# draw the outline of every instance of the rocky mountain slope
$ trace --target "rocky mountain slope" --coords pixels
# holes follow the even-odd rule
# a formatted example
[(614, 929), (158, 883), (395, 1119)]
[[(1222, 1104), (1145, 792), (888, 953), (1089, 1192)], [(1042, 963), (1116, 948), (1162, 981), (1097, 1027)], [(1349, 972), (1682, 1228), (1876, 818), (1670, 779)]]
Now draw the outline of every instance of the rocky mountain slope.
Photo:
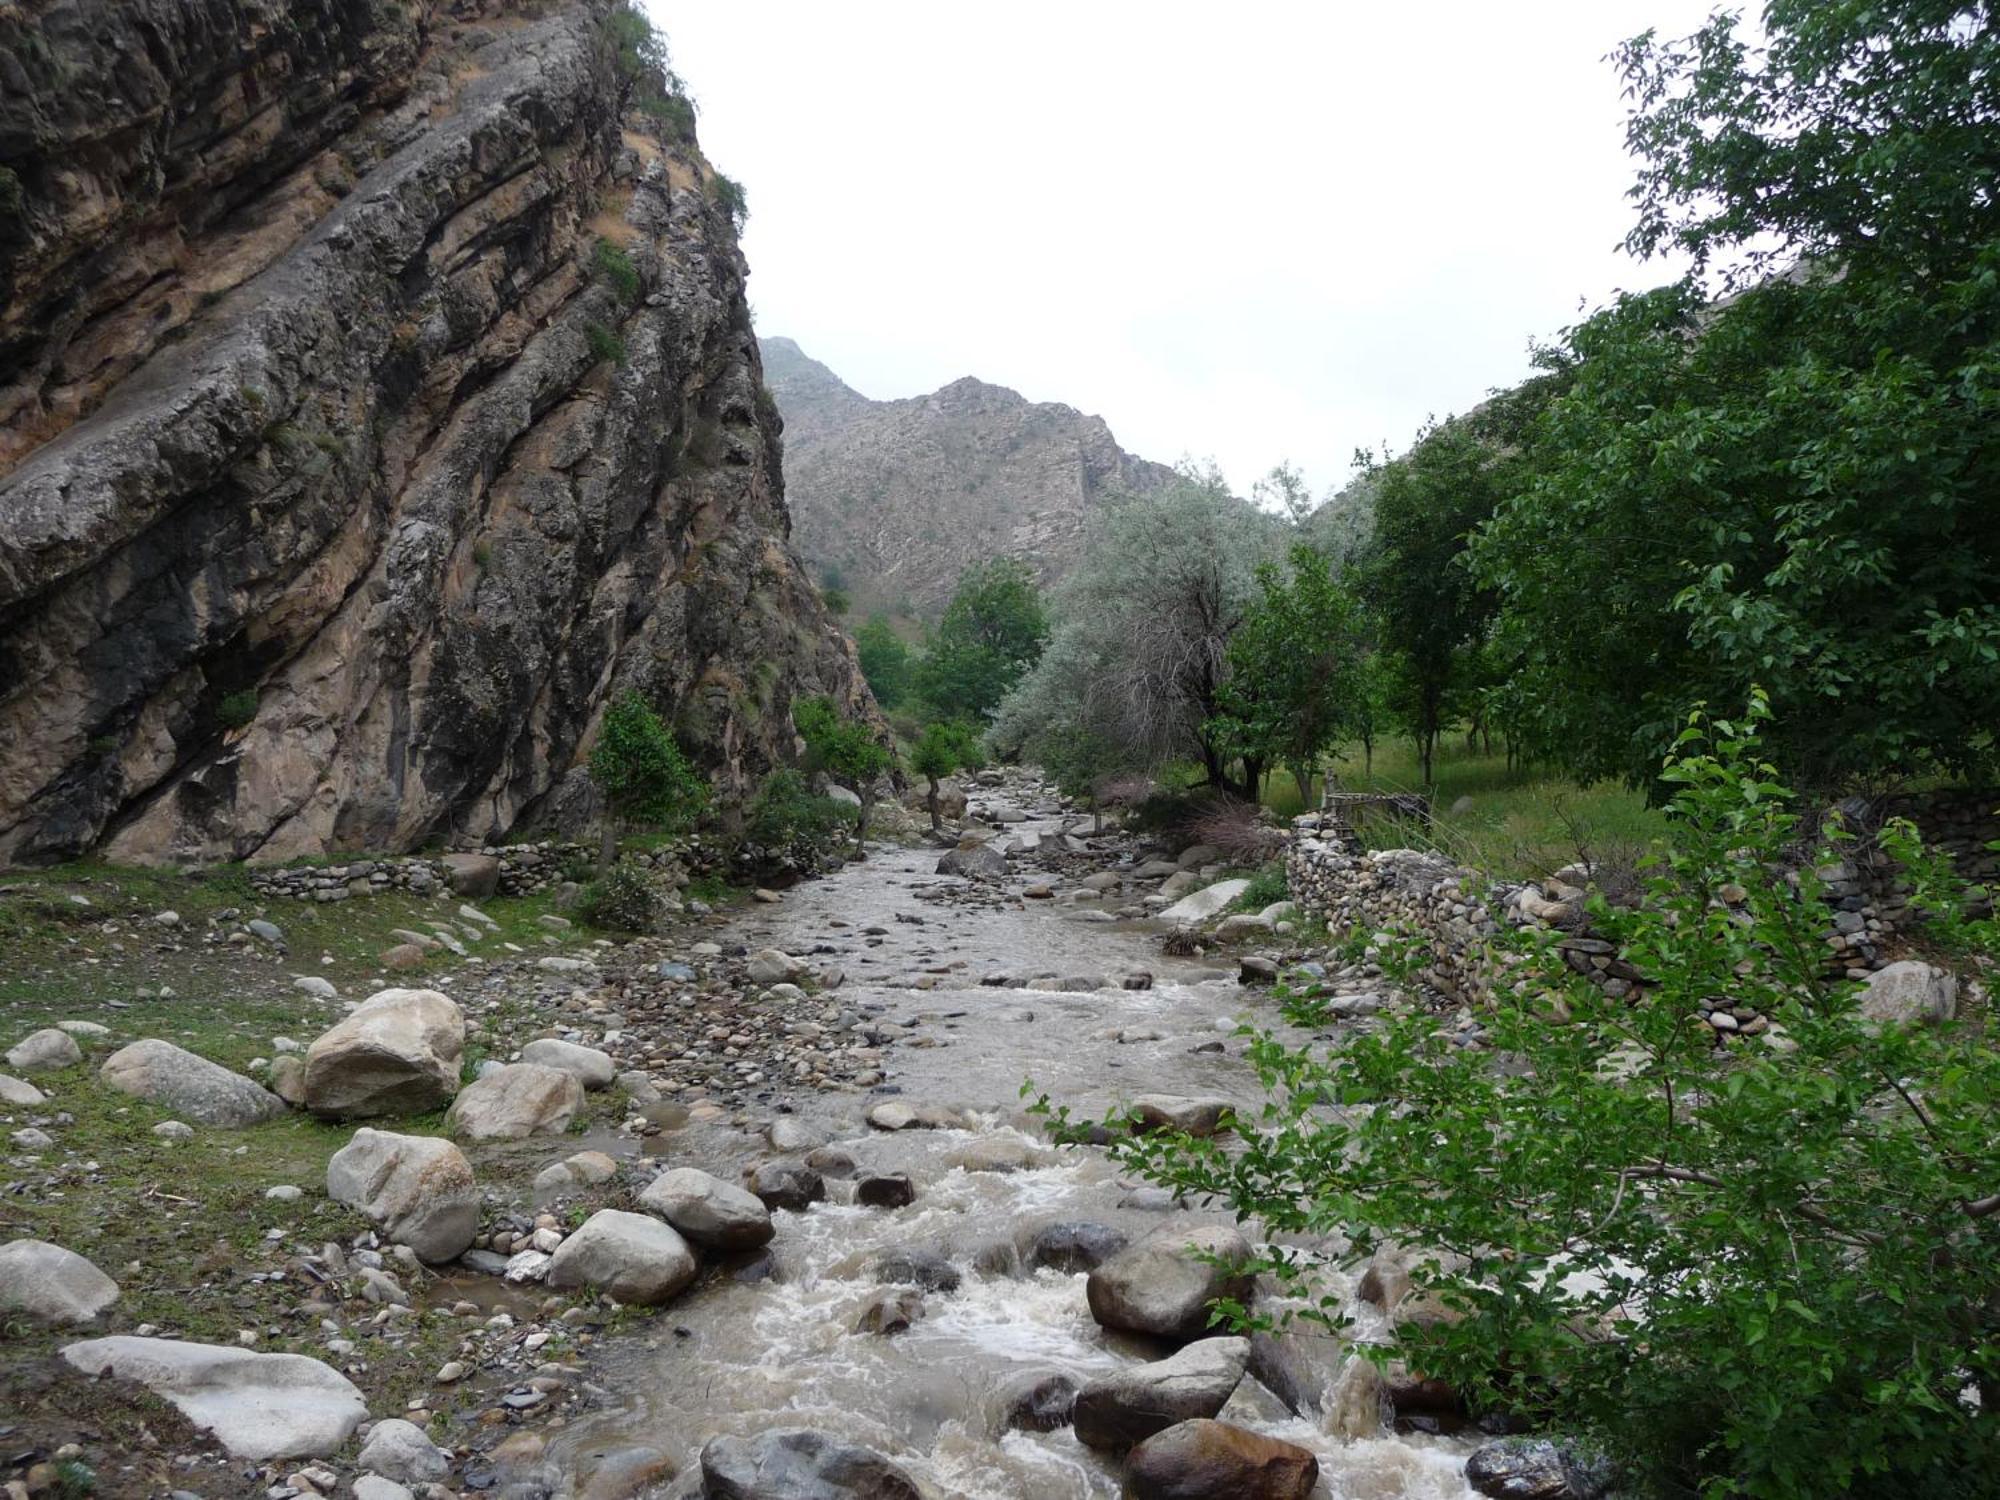
[(866, 703), (852, 657), (789, 547), (775, 412), (762, 389), (734, 225), (689, 126), (670, 109), (639, 110), (604, 1), (403, 0), (362, 6), (335, 0), (31, 0), (0, 10), (0, 864), (99, 848), (117, 859), (274, 858), (491, 833), (574, 804), (593, 724), (610, 695), (637, 687), (663, 705), (721, 783), (738, 787), (792, 747), (789, 701), (805, 691)]
[(1011, 390), (966, 377), (924, 397), (876, 402), (853, 390), (788, 338), (762, 340), (766, 375), (785, 422), (785, 466), (801, 552), (815, 571), (834, 570), (855, 596), (857, 611), (878, 608), (935, 616), (967, 564), (998, 556), (1016, 556), (1034, 564), (1046, 582), (1061, 578), (1082, 544), (1085, 517), (1111, 494), (1149, 492), (1173, 478), (1171, 469), (1123, 452), (1104, 421), (1061, 404), (1031, 402)]

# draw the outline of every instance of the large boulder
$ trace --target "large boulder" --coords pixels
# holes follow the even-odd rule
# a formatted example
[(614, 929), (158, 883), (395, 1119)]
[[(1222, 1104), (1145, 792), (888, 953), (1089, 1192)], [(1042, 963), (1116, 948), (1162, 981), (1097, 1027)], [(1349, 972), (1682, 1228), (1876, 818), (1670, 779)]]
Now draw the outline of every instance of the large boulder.
[(470, 1246), (479, 1222), (479, 1202), (472, 1168), (455, 1144), (440, 1138), (397, 1134), (363, 1127), (329, 1160), (326, 1179), (329, 1198), (360, 1209), (391, 1241), (408, 1246), (422, 1260), (435, 1264), (455, 1259)]
[(749, 1438), (721, 1436), (704, 1445), (700, 1458), (704, 1500), (924, 1500), (916, 1483), (902, 1470), (879, 1453), (810, 1430), (780, 1430)]
[(1869, 1021), (1898, 1025), (1938, 1023), (1952, 1019), (1956, 1015), (1957, 980), (1950, 971), (1915, 959), (1891, 963), (1868, 977), (1860, 997), (1860, 1014)]
[(1128, 1247), (1129, 1239), (1125, 1233), (1109, 1226), (1089, 1221), (1062, 1221), (1041, 1227), (1034, 1232), (1023, 1257), (1031, 1268), (1049, 1268), (1065, 1274), (1090, 1272)]
[(1309, 1450), (1218, 1421), (1197, 1418), (1167, 1428), (1132, 1449), (1127, 1460), (1127, 1495), (1133, 1500), (1308, 1500), (1318, 1480), (1318, 1462)]
[(85, 1373), (135, 1381), (180, 1410), (195, 1426), (209, 1432), (236, 1458), (254, 1461), (327, 1455), (340, 1450), (367, 1413), (362, 1393), (342, 1375), (317, 1359), (295, 1354), (268, 1353), (168, 1339), (116, 1336), (82, 1342), (62, 1349), (63, 1359)]
[(148, 1038), (131, 1044), (110, 1055), (100, 1071), (101, 1080), (111, 1087), (164, 1108), (175, 1115), (212, 1127), (239, 1128), (278, 1116), (286, 1110), (282, 1100), (253, 1081), (166, 1041)]
[(803, 962), (775, 948), (767, 948), (750, 955), (746, 963), (746, 976), (753, 984), (770, 985), (793, 981), (804, 975), (807, 967)]
[(662, 1218), (695, 1244), (722, 1250), (754, 1248), (768, 1243), (775, 1234), (769, 1209), (755, 1194), (697, 1169), (683, 1168), (663, 1172), (639, 1197), (640, 1206)]
[(569, 1072), (532, 1063), (519, 1063), (493, 1069), (457, 1094), (446, 1120), (454, 1133), (472, 1140), (524, 1139), (534, 1135), (562, 1133), (583, 1103), (583, 1087), (575, 1075)]
[(531, 1042), (522, 1049), (521, 1060), (526, 1063), (555, 1068), (574, 1074), (585, 1090), (594, 1091), (609, 1087), (617, 1076), (616, 1064), (610, 1055), (598, 1049), (557, 1039), (544, 1038)]
[(1253, 1277), (1234, 1268), (1250, 1259), (1250, 1246), (1235, 1229), (1221, 1226), (1185, 1227), (1164, 1227), (1100, 1265), (1089, 1276), (1085, 1288), (1091, 1313), (1100, 1326), (1182, 1341), (1200, 1339), (1209, 1331), (1210, 1305), (1224, 1297), (1247, 1303), (1253, 1292)]
[(8, 1065), (20, 1072), (45, 1071), (69, 1067), (81, 1062), (83, 1054), (76, 1040), (67, 1032), (51, 1026), (31, 1033), (5, 1054)]
[(1248, 889), (1250, 882), (1245, 877), (1218, 881), (1184, 896), (1160, 914), (1163, 921), (1178, 923), (1194, 923), (1204, 921), (1222, 912)]
[(1122, 1368), (1085, 1384), (1075, 1397), (1073, 1420), (1078, 1440), (1091, 1447), (1121, 1451), (1179, 1422), (1201, 1417), (1214, 1417), (1222, 1410), (1243, 1378), (1250, 1352), (1249, 1340), (1238, 1337), (1199, 1339), (1166, 1360)]
[(750, 1192), (769, 1210), (805, 1211), (812, 1203), (825, 1200), (827, 1195), (822, 1173), (806, 1165), (789, 1161), (773, 1161), (760, 1164), (753, 1172), (749, 1185)]
[(450, 1453), (437, 1447), (420, 1426), (400, 1418), (389, 1418), (373, 1424), (363, 1444), (357, 1462), (365, 1471), (393, 1481), (412, 1484), (440, 1481), (448, 1476), (452, 1462)]
[(999, 879), (1006, 875), (1008, 866), (1005, 854), (992, 843), (969, 839), (943, 854), (936, 866), (936, 873), (972, 879)]
[(1597, 1466), (1581, 1462), (1557, 1444), (1545, 1439), (1510, 1439), (1484, 1445), (1472, 1453), (1465, 1464), (1465, 1481), (1479, 1494), (1495, 1500), (1598, 1500), (1608, 1486), (1609, 1475), (1598, 1471)]
[(448, 883), (455, 894), (477, 901), (491, 897), (497, 892), (501, 873), (501, 865), (498, 857), (468, 852), (446, 854), (442, 859)]
[(306, 1108), (321, 1117), (339, 1119), (425, 1113), (449, 1102), (457, 1092), (465, 1029), (463, 1014), (451, 998), (432, 990), (388, 989), (369, 997), (348, 1016), (312, 1042), (306, 1051), (302, 1090)]
[(22, 1238), (0, 1246), (0, 1311), (20, 1312), (46, 1322), (62, 1324), (87, 1322), (119, 1298), (120, 1288), (88, 1259), (51, 1242)]
[(628, 1305), (655, 1306), (664, 1303), (693, 1282), (699, 1270), (696, 1257), (680, 1234), (668, 1225), (647, 1215), (607, 1209), (596, 1213), (557, 1247), (547, 1268), (547, 1285), (557, 1289), (590, 1288)]

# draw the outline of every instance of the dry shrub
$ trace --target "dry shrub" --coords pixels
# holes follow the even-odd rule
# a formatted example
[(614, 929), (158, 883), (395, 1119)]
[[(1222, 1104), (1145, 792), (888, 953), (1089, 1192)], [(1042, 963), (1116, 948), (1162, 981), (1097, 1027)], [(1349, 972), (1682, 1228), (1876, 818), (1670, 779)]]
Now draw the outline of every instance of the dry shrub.
[(1206, 801), (1183, 826), (1183, 832), (1195, 843), (1206, 844), (1219, 848), (1232, 863), (1260, 863), (1275, 856), (1283, 847), (1283, 834), (1268, 821), (1266, 811), (1256, 804), (1234, 798), (1218, 797)]

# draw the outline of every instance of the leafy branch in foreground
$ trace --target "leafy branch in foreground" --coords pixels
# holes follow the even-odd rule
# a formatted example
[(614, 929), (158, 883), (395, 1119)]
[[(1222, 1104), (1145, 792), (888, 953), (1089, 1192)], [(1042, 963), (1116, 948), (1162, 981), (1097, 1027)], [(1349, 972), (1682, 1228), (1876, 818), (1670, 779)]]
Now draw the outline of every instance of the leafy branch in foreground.
[[(1360, 1032), (1337, 1030), (1325, 999), (1310, 989), (1282, 997), (1289, 1019), (1335, 1038), (1299, 1046), (1248, 1028), (1249, 1055), (1269, 1095), (1259, 1117), (1239, 1117), (1234, 1144), (1168, 1133), (1120, 1138), (1119, 1164), (1165, 1187), (1221, 1199), (1276, 1240), (1262, 1262), (1314, 1320), (1338, 1330), (1348, 1324), (1319, 1273), (1401, 1247), (1434, 1318), (1404, 1323), (1368, 1354), (1453, 1383), (1474, 1409), (1536, 1419), (1596, 1443), (1642, 1494), (1775, 1497), (1981, 1494), (2000, 1452), (2000, 1056), (1985, 1043), (1982, 1014), (1931, 1025), (1882, 1022), (1863, 1013), (1858, 985), (1828, 974), (1821, 864), (1839, 854), (1840, 832), (1794, 871), (1798, 821), (1758, 742), (1768, 711), (1759, 698), (1741, 723), (1689, 718), (1666, 765), (1674, 827), (1635, 910), (1595, 906), (1593, 920), (1653, 982), (1640, 999), (1610, 999), (1562, 966), (1551, 934), (1508, 933), (1494, 957), (1512, 976), (1483, 1017), (1490, 1049), (1455, 1046), (1435, 1015), (1416, 1007)], [(1995, 924), (1966, 918), (1964, 896), (1903, 828), (1887, 837), (1913, 870), (1920, 902), (1965, 943), (1994, 949)], [(1771, 1024), (1763, 1037), (1722, 1043), (1702, 1017), (1703, 1003), (1755, 1011)], [(1067, 1111), (1038, 1102), (1067, 1131)]]

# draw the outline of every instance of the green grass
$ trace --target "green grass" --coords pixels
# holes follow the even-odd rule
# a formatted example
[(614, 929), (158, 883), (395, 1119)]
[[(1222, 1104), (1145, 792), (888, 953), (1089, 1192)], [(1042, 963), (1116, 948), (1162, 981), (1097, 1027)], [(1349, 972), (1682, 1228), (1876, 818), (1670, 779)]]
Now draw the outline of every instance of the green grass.
[[(1462, 864), (1501, 878), (1541, 876), (1586, 855), (1611, 862), (1633, 859), (1665, 831), (1665, 817), (1637, 791), (1612, 782), (1583, 786), (1534, 768), (1508, 768), (1504, 753), (1485, 754), (1467, 749), (1461, 737), (1453, 735), (1441, 743), (1436, 763), (1435, 820), (1431, 827), (1372, 814), (1361, 823), (1362, 840), (1370, 848), (1431, 848)], [(1341, 790), (1364, 792), (1412, 792), (1422, 787), (1422, 777), (1414, 747), (1407, 741), (1378, 742), (1370, 770), (1358, 749), (1333, 761), (1331, 768)], [(1265, 792), (1265, 803), (1286, 819), (1302, 809), (1297, 788), (1288, 774), (1272, 775)]]

